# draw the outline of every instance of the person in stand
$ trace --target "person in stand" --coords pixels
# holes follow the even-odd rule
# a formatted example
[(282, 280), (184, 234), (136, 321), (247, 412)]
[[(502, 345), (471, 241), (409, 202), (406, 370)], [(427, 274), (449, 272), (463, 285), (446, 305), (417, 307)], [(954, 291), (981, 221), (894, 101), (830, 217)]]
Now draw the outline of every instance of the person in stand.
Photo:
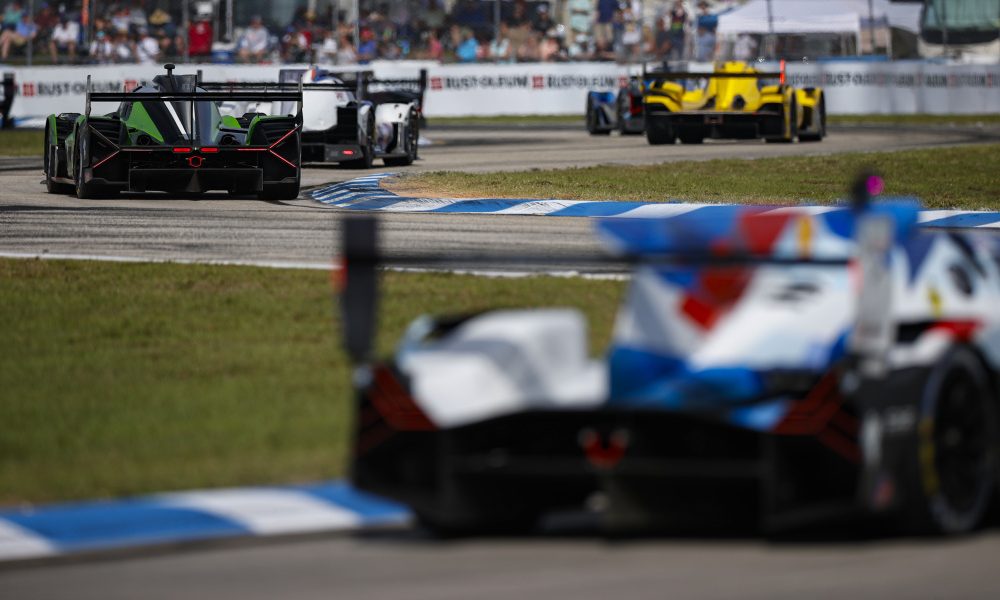
[(595, 41), (598, 46), (604, 48), (610, 47), (613, 43), (613, 36), (612, 25), (614, 21), (616, 12), (619, 11), (618, 0), (597, 0), (594, 29)]
[(349, 35), (346, 33), (341, 33), (338, 45), (338, 49), (336, 57), (336, 65), (352, 65), (357, 64), (358, 59)]
[(135, 54), (139, 63), (149, 65), (154, 65), (160, 63), (161, 52), (158, 40), (151, 34), (147, 28), (144, 27), (139, 30), (138, 40), (135, 46)]
[(685, 30), (688, 19), (688, 15), (681, 0), (676, 0), (669, 14), (670, 24), (670, 34), (671, 48), (669, 58), (672, 60), (680, 60), (686, 57), (684, 56), (686, 45), (686, 34)]
[(542, 36), (547, 35), (549, 31), (555, 28), (556, 24), (552, 18), (547, 5), (543, 4), (539, 4), (536, 10), (536, 16), (532, 24), (533, 29)]
[(70, 63), (76, 63), (76, 53), (80, 30), (79, 24), (75, 20), (71, 20), (65, 13), (60, 13), (58, 22), (52, 31), (49, 42), (49, 48), (52, 61), (53, 64), (58, 64), (60, 53), (68, 57)]
[(127, 33), (119, 31), (115, 31), (112, 40), (112, 61), (115, 63), (136, 63), (136, 58), (134, 48), (135, 40), (130, 39)]
[(239, 39), (237, 43), (238, 50), (237, 54), (240, 61), (254, 64), (262, 62), (266, 57), (269, 49), (270, 35), (267, 29), (263, 26), (263, 22), (260, 16), (256, 15), (251, 18), (250, 24)]
[(37, 35), (37, 28), (30, 14), (24, 12), (14, 31), (7, 30), (0, 34), (0, 60), (6, 60), (12, 45), (19, 48), (25, 47), (27, 44), (32, 43)]
[(319, 42), (313, 46), (317, 64), (335, 64), (336, 58), (338, 51), (338, 44), (333, 31), (325, 28), (321, 33)]
[(513, 52), (509, 35), (509, 27), (506, 22), (501, 21), (498, 34), (490, 43), (488, 49), (488, 59), (494, 62), (501, 63), (506, 63), (513, 62)]
[(669, 29), (665, 22), (665, 18), (661, 17), (656, 20), (654, 33), (649, 50), (649, 54), (659, 62), (667, 60), (672, 46), (671, 41), (671, 37)]
[(466, 30), (463, 34), (463, 39), (456, 49), (456, 56), (459, 61), (465, 63), (475, 62), (479, 56), (480, 50), (478, 41), (473, 32)]
[(733, 56), (736, 61), (748, 62), (756, 58), (757, 44), (753, 37), (749, 34), (745, 33), (741, 33), (738, 37), (734, 44), (733, 51)]
[(213, 38), (213, 27), (210, 18), (210, 14), (200, 12), (195, 18), (195, 22), (191, 23), (188, 29), (188, 52), (191, 57), (205, 57), (211, 54)]

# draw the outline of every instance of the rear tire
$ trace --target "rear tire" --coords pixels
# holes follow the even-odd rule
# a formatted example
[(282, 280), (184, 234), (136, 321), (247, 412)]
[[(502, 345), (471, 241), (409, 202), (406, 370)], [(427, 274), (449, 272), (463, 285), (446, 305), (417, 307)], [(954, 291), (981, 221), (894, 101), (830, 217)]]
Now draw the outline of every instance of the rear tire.
[(661, 122), (659, 119), (651, 118), (648, 114), (646, 117), (646, 134), (647, 140), (650, 145), (659, 145), (674, 144), (676, 139), (676, 135), (673, 128), (669, 123)]
[(797, 102), (793, 91), (793, 93), (788, 107), (789, 117), (788, 131), (780, 137), (775, 137), (765, 138), (766, 143), (793, 143), (796, 139), (798, 135), (798, 115)]
[(43, 169), (45, 177), (45, 184), (47, 193), (52, 194), (70, 194), (74, 192), (74, 187), (63, 183), (56, 182), (53, 178), (58, 176), (58, 165), (56, 153), (58, 152), (58, 146), (54, 146), (48, 143), (49, 135), (48, 124), (45, 131), (45, 153), (43, 159)]
[(83, 171), (82, 150), (78, 148), (76, 155), (76, 167), (74, 171), (75, 192), (78, 199), (92, 199), (96, 197), (94, 186), (85, 182), (83, 176)]
[(826, 119), (825, 96), (821, 95), (817, 110), (818, 110), (817, 128), (814, 132), (807, 134), (800, 134), (799, 137), (800, 142), (817, 142), (822, 140), (826, 135)]
[(610, 135), (610, 129), (601, 129), (597, 121), (596, 107), (594, 105), (593, 98), (588, 95), (586, 107), (586, 126), (587, 130), (590, 135)]
[(998, 429), (997, 407), (994, 401), (989, 376), (979, 359), (967, 346), (957, 346), (933, 367), (919, 405), (918, 429), (903, 488), (904, 496), (903, 525), (909, 533), (947, 535), (968, 533), (981, 526), (997, 493)]
[(419, 138), (417, 131), (417, 117), (415, 111), (411, 111), (410, 116), (408, 120), (407, 133), (405, 141), (406, 149), (406, 155), (402, 157), (387, 157), (383, 159), (384, 164), (389, 167), (404, 166), (409, 166), (416, 160), (417, 150), (417, 146)]

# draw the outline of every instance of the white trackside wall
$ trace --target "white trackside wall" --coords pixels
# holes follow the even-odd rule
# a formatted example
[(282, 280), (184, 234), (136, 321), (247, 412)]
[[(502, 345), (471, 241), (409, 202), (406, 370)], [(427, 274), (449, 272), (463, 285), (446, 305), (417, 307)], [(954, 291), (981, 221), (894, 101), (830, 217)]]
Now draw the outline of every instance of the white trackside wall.
[[(420, 68), (427, 68), (429, 77), (424, 112), (430, 118), (441, 116), (540, 115), (583, 114), (587, 90), (614, 90), (624, 83), (629, 72), (638, 73), (638, 68), (608, 63), (440, 64), (414, 61), (393, 62), (379, 61), (370, 65), (378, 77), (416, 77)], [(826, 91), (829, 114), (914, 114), (967, 114), (1000, 112), (1000, 64), (985, 65), (949, 64), (921, 61), (877, 62), (848, 61), (788, 65), (788, 82), (797, 86), (822, 86)], [(14, 117), (27, 118), (62, 112), (83, 112), (86, 75), (92, 75), (94, 88), (99, 91), (118, 91), (162, 71), (156, 66), (102, 65), (73, 67), (0, 67), (0, 71), (15, 71), (20, 96), (13, 106)], [(207, 65), (180, 65), (176, 73), (193, 73), (200, 69), (206, 81), (277, 81), (278, 71), (289, 65)], [(691, 65), (691, 70), (709, 70), (711, 64)], [(773, 63), (761, 66), (773, 70)]]

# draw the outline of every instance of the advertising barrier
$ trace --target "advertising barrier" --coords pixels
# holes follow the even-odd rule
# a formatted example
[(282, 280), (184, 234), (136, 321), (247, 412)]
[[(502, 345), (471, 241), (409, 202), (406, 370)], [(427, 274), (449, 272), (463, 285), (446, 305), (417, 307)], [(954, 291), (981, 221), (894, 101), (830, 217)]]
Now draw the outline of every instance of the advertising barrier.
[[(441, 65), (435, 63), (379, 61), (370, 66), (378, 77), (414, 77), (420, 68), (430, 69), (424, 111), (429, 116), (554, 115), (583, 113), (587, 90), (615, 90), (627, 80), (628, 73), (637, 73), (640, 69), (611, 63), (544, 63)], [(855, 61), (788, 65), (788, 82), (796, 86), (824, 86), (826, 93), (829, 114), (967, 114), (1000, 112), (1000, 64), (989, 65), (945, 64), (920, 61), (882, 62)], [(156, 66), (124, 65), (12, 68), (16, 75), (19, 96), (14, 102), (13, 117), (37, 117), (60, 112), (80, 112), (83, 108), (87, 74), (92, 76), (93, 90), (105, 92), (130, 88), (162, 71)], [(179, 65), (177, 74), (201, 71), (207, 81), (276, 81), (281, 65), (209, 65)], [(690, 65), (690, 70), (709, 70), (711, 64)], [(773, 69), (774, 64), (761, 64), (762, 68)]]

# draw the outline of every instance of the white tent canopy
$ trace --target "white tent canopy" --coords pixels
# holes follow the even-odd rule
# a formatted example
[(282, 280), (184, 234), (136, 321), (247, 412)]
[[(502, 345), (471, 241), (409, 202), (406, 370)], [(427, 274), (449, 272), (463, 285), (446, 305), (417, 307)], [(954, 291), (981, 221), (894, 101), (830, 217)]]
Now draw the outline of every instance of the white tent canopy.
[[(851, 33), (859, 36), (863, 22), (869, 19), (869, 0), (770, 0), (774, 34), (828, 33)], [(717, 32), (721, 35), (746, 33), (755, 34), (767, 34), (771, 32), (768, 16), (768, 0), (752, 0), (741, 7), (720, 16)], [(886, 0), (871, 0), (875, 22), (884, 21), (893, 26), (916, 31), (920, 5), (893, 5)]]

